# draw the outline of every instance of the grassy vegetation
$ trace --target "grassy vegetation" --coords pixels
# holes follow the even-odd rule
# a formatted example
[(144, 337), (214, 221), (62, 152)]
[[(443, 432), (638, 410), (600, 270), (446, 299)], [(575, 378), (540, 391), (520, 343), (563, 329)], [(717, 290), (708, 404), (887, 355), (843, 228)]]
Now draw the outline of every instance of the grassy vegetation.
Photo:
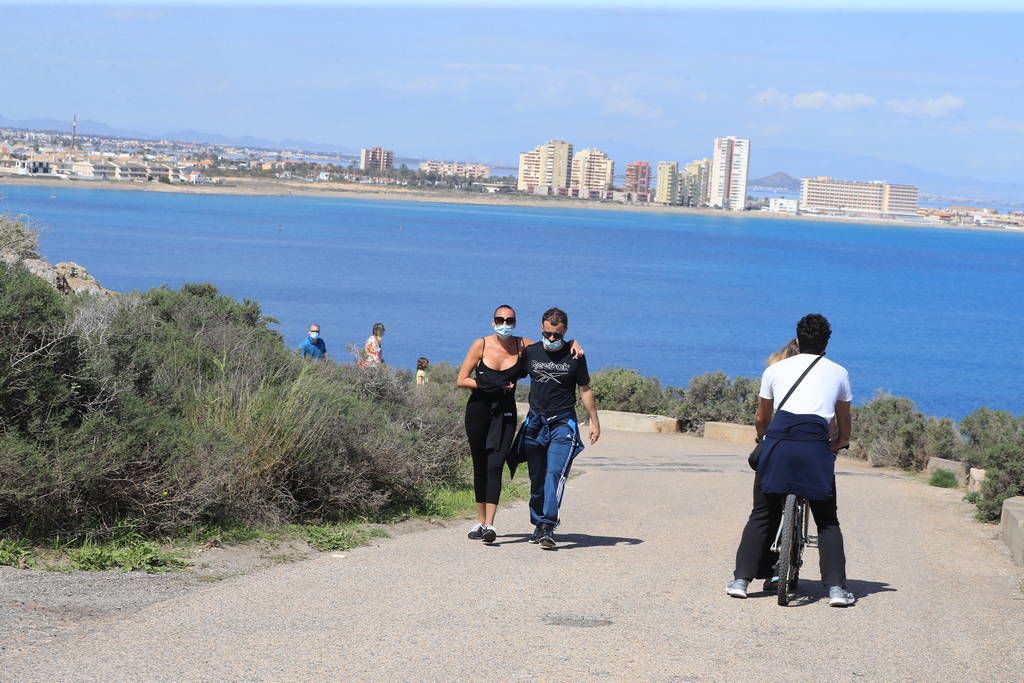
[(928, 483), (932, 486), (944, 488), (953, 488), (957, 486), (958, 482), (954, 473), (946, 469), (938, 469), (933, 472), (929, 478)]

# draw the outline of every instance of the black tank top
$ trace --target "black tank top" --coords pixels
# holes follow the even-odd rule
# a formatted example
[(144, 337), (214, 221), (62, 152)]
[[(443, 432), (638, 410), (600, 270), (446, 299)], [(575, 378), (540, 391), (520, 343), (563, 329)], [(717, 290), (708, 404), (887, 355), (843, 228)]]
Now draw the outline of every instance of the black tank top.
[(477, 387), (471, 394), (491, 400), (506, 394), (514, 400), (514, 392), (505, 390), (504, 385), (509, 382), (515, 382), (523, 376), (524, 359), (522, 339), (517, 337), (516, 342), (519, 350), (518, 359), (514, 365), (504, 370), (498, 370), (491, 368), (485, 364), (482, 354), (475, 371)]

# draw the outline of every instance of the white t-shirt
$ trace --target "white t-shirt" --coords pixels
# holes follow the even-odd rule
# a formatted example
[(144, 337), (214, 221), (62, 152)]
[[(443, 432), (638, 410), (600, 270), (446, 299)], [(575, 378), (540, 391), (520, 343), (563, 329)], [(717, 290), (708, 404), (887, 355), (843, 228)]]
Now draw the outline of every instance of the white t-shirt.
[[(835, 403), (839, 401), (852, 402), (852, 392), (848, 372), (844, 367), (823, 357), (806, 376), (783, 407), (785, 411), (796, 414), (816, 414), (831, 422), (835, 414)], [(771, 365), (763, 372), (759, 394), (762, 399), (774, 400), (775, 409), (803, 372), (817, 356), (802, 353)]]

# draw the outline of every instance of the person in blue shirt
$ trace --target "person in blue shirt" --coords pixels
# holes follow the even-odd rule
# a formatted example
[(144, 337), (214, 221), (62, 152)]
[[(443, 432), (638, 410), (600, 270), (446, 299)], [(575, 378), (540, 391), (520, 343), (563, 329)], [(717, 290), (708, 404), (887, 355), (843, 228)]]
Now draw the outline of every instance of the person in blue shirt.
[(325, 342), (320, 337), (320, 328), (318, 324), (314, 323), (309, 326), (308, 335), (299, 347), (298, 351), (303, 358), (310, 357), (315, 359), (326, 360), (327, 352)]

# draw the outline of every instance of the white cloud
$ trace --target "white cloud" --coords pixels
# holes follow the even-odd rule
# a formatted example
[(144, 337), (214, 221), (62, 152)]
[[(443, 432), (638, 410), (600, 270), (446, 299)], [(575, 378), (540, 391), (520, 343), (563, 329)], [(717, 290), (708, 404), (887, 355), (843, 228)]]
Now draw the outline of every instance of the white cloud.
[(990, 120), (987, 125), (988, 129), (993, 131), (1000, 132), (1015, 133), (1024, 134), (1024, 120), (1015, 120), (1002, 117), (997, 117)]
[(876, 98), (862, 93), (833, 93), (822, 90), (798, 93), (792, 95), (773, 89), (768, 89), (754, 95), (754, 101), (766, 106), (783, 109), (789, 109), (848, 111), (871, 107), (876, 104)]
[(923, 100), (909, 99), (903, 100), (893, 99), (885, 103), (888, 109), (897, 113), (909, 116), (937, 118), (945, 116), (952, 112), (965, 106), (966, 101), (962, 98), (947, 93), (938, 97)]

